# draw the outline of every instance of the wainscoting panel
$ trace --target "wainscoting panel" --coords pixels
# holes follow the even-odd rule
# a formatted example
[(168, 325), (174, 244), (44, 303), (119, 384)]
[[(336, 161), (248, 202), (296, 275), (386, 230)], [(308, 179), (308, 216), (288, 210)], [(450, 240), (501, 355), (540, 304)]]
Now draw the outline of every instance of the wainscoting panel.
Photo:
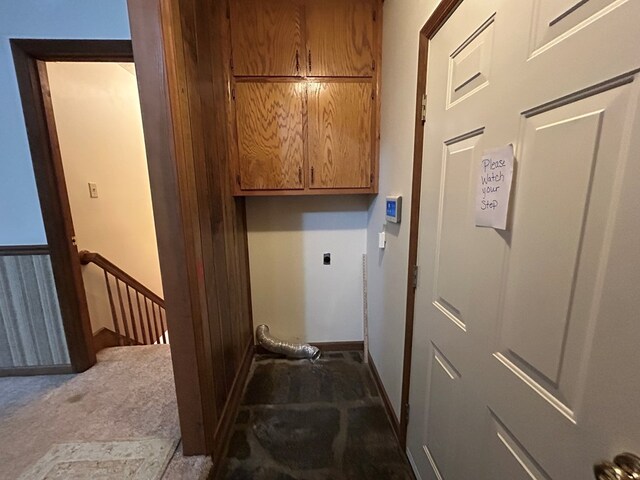
[(23, 367), (66, 365), (70, 363), (49, 255), (45, 254), (14, 254), (0, 255), (0, 376), (3, 369), (9, 369)]

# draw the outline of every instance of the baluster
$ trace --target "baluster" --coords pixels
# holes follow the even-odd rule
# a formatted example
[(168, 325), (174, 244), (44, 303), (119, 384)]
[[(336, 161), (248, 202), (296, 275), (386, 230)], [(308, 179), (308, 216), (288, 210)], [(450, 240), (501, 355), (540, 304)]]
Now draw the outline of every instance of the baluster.
[(149, 335), (146, 330), (145, 325), (143, 321), (142, 312), (140, 302), (140, 295), (138, 290), (135, 290), (136, 294), (136, 300), (137, 304), (138, 316), (140, 326), (142, 342), (143, 344), (148, 345), (150, 344), (148, 340)]
[(107, 271), (103, 269), (107, 289), (109, 302), (111, 311), (113, 324), (114, 326), (114, 330), (117, 335), (118, 339), (118, 344), (120, 344), (121, 338), (118, 319), (112, 292), (110, 283)]
[(124, 328), (125, 336), (125, 341), (127, 345), (131, 345), (131, 339), (128, 326), (124, 304), (122, 298), (120, 283), (119, 278), (115, 277), (116, 281), (116, 285), (118, 297), (122, 318)]
[(155, 306), (157, 305), (152, 300), (151, 304), (154, 322), (155, 327), (156, 326), (158, 333), (157, 342), (158, 344), (162, 343), (161, 340), (162, 331), (161, 330), (161, 325), (158, 325), (158, 321), (156, 315), (156, 311)]
[(137, 331), (137, 324), (134, 312), (133, 305), (131, 300), (130, 289), (129, 285), (127, 283), (126, 288), (129, 310), (133, 333), (133, 338), (136, 344), (140, 344), (140, 343)]
[(165, 330), (163, 322), (162, 311), (161, 306), (159, 305), (157, 306), (158, 310), (158, 315), (161, 331), (161, 342), (162, 344), (166, 344), (165, 334)]
[(168, 345), (167, 332), (168, 329), (165, 316), (165, 309), (159, 306), (159, 310), (160, 314), (161, 322), (163, 329), (163, 343)]
[(154, 344), (157, 339), (156, 331), (155, 326), (151, 320), (151, 317), (150, 317), (148, 305), (150, 301), (147, 297), (144, 297), (145, 308), (147, 323), (150, 332), (152, 332), (151, 341), (150, 339), (150, 344)]

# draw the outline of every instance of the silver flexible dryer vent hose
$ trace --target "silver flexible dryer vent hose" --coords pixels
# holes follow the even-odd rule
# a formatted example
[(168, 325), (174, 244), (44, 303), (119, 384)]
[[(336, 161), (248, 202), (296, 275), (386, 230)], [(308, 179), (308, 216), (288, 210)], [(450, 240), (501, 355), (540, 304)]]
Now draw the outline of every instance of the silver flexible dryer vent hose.
[(320, 358), (321, 353), (318, 348), (307, 344), (296, 344), (282, 341), (270, 336), (268, 325), (259, 325), (256, 329), (256, 337), (259, 344), (260, 345), (269, 351), (295, 358), (306, 358), (315, 361)]

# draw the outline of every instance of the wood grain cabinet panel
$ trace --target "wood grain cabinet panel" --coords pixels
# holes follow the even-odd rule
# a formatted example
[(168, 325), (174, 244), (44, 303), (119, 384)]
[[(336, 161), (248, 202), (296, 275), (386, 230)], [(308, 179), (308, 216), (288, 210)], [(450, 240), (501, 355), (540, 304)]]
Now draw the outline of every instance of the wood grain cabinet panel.
[(236, 84), (236, 104), (239, 174), (239, 187), (243, 190), (282, 190), (303, 188), (304, 132), (303, 112), (304, 98), (304, 84), (287, 82), (252, 82)]
[(371, 0), (308, 0), (305, 5), (307, 45), (307, 67), (309, 76), (372, 76), (374, 68), (374, 22), (375, 2)]
[(225, 38), (232, 57), (233, 72), (227, 71), (232, 88), (227, 104), (229, 115), (228, 130), (233, 189), (236, 196), (348, 194), (377, 193), (377, 161), (379, 146), (379, 66), (382, 18), (381, 0), (229, 0), (229, 30)]
[(233, 67), (234, 74), (238, 76), (298, 76), (304, 73), (301, 69), (306, 65), (303, 60), (305, 50), (302, 37), (302, 6), (300, 0), (229, 0), (229, 5)]
[(308, 141), (309, 163), (309, 188), (369, 188), (372, 183), (372, 114), (373, 110), (372, 87), (370, 82), (316, 82), (308, 84)]

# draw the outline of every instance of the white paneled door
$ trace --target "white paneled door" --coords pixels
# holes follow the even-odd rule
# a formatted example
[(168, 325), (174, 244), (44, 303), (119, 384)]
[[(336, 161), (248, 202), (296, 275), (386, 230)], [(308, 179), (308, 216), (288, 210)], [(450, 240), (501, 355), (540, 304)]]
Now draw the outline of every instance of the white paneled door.
[[(522, 480), (526, 479), (593, 480), (593, 464), (625, 451), (640, 452), (640, 0), (465, 0), (430, 43), (427, 88), (427, 109), (418, 256), (420, 276), (417, 288), (411, 386), (408, 449), (422, 480)], [(507, 231), (473, 226), (476, 179), (483, 150), (514, 144), (516, 161)]]

